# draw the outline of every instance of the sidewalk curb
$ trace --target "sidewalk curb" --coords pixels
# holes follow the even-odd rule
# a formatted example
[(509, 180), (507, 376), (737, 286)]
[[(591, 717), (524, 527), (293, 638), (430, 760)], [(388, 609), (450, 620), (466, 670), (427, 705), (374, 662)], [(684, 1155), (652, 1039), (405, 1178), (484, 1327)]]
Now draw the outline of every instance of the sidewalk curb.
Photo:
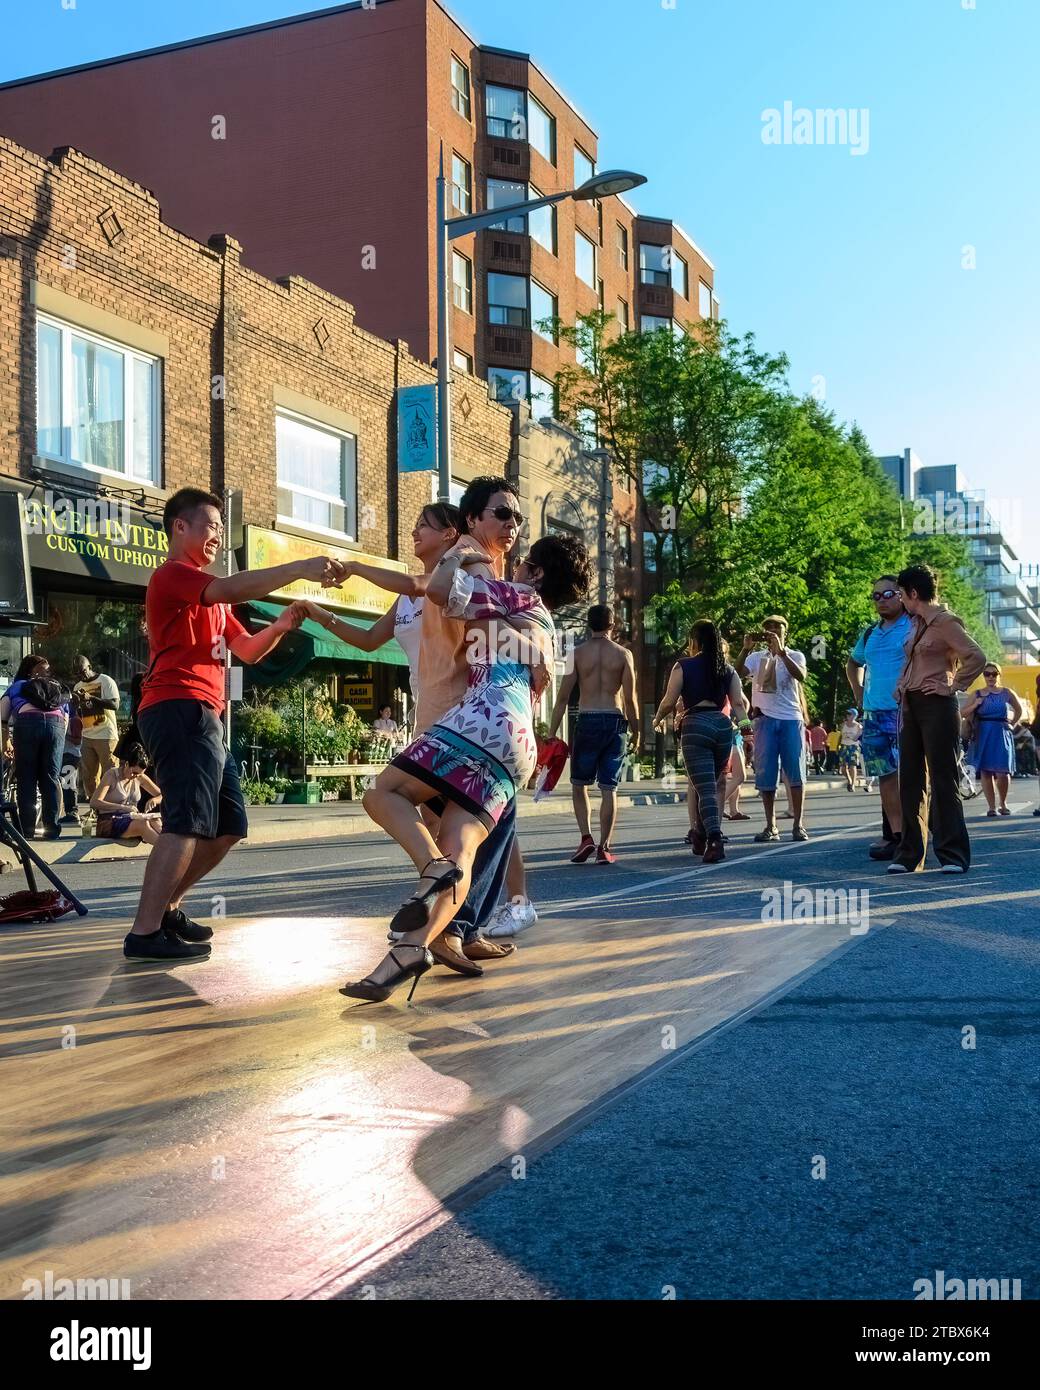
[[(327, 803), (338, 806), (336, 812), (324, 811), (320, 806), (292, 808), (276, 806), (249, 807), (250, 832), (244, 843), (251, 845), (334, 841), (357, 835), (374, 833), (378, 830), (357, 803)], [(108, 839), (83, 838), (70, 827), (70, 834), (56, 841), (33, 840), (33, 849), (44, 862), (53, 865), (95, 864), (146, 859), (148, 851), (140, 842), (122, 843)], [(618, 787), (620, 802), (642, 807), (653, 805), (678, 805), (686, 802), (685, 781), (680, 780), (675, 790), (663, 790), (659, 781), (625, 782)], [(566, 784), (538, 804), (531, 793), (521, 793), (518, 817), (573, 814)], [(819, 779), (806, 783), (809, 792), (836, 790), (845, 784), (843, 779)], [(7, 851), (0, 852), (0, 872), (18, 871)], [(750, 783), (740, 789), (744, 800), (758, 800)]]

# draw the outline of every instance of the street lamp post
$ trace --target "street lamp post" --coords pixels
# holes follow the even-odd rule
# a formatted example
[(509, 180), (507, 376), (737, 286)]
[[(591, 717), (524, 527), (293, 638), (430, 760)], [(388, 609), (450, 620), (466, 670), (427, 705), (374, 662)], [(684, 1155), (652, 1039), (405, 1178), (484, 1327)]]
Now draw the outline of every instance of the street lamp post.
[(441, 501), (450, 501), (451, 467), (451, 370), (452, 340), (450, 310), (451, 295), (449, 245), (455, 238), (494, 224), (516, 215), (525, 215), (568, 199), (587, 200), (621, 193), (646, 182), (645, 176), (626, 170), (610, 170), (593, 176), (577, 188), (480, 213), (447, 218), (447, 190), (442, 143), (436, 185), (437, 240), (438, 390), (438, 494)]

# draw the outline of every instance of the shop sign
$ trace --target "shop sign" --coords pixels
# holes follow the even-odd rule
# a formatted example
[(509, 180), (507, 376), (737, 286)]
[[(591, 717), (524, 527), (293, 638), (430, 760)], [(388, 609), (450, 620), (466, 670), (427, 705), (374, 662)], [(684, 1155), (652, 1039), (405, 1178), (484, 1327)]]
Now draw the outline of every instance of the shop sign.
[(159, 521), (120, 501), (100, 496), (92, 498), (57, 496), (50, 490), (33, 492), (23, 499), (31, 567), (89, 577), (107, 582), (145, 586), (156, 568), (168, 557), (168, 539)]
[[(249, 570), (272, 567), (320, 555), (343, 561), (351, 560), (401, 572), (407, 572), (408, 567), (400, 562), (327, 544), (317, 537), (312, 539), (251, 526), (246, 526), (246, 563)], [(355, 577), (348, 580), (339, 588), (325, 589), (315, 582), (299, 580), (271, 592), (270, 596), (290, 600), (301, 598), (313, 599), (327, 609), (348, 610), (367, 616), (378, 617), (385, 613), (394, 601), (393, 595), (364, 579)]]
[(353, 706), (372, 707), (374, 703), (374, 682), (368, 682), (354, 683), (346, 682), (343, 687), (345, 703)]

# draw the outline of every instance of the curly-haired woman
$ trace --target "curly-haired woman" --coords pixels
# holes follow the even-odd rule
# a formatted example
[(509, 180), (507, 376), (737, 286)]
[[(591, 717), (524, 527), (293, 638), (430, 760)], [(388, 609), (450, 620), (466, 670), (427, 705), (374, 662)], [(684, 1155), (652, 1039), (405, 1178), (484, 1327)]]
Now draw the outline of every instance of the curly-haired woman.
[[(419, 890), (396, 912), (390, 929), (401, 937), (367, 978), (345, 985), (340, 993), (361, 999), (381, 1001), (409, 978), (415, 984), (434, 962), (426, 948), (444, 929), (467, 894), (475, 852), (535, 768), (537, 749), (533, 724), (533, 671), (554, 661), (555, 630), (549, 612), (584, 597), (589, 585), (589, 559), (585, 547), (573, 537), (544, 536), (515, 568), (513, 582), (473, 576), (471, 596), (455, 610), (451, 602), (459, 566), (473, 555), (474, 544), (465, 537), (440, 560), (427, 586), (426, 599), (466, 622), (470, 681), (464, 698), (397, 755), (364, 797), (365, 810), (404, 848), (420, 874)], [(442, 807), (435, 839), (427, 827), (418, 808), (432, 801)]]

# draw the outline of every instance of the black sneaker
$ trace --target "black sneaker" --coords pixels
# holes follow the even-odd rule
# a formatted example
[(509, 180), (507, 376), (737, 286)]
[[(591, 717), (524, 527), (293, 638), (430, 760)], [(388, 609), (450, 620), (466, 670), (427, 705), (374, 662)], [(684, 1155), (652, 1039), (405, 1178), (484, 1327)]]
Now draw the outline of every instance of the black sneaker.
[(61, 838), (61, 830), (59, 825), (54, 826), (44, 830), (42, 838), (46, 841), (53, 841)]
[(82, 824), (78, 814), (69, 814), (61, 817), (59, 823), (61, 825), (78, 826)]
[(881, 840), (870, 846), (868, 854), (871, 859), (878, 861), (892, 860), (898, 851), (899, 845), (899, 840)]
[(124, 938), (123, 947), (124, 956), (130, 959), (169, 960), (200, 958), (208, 958), (210, 954), (209, 944), (195, 944), (182, 941), (173, 931), (160, 930), (150, 935), (136, 935), (131, 932)]
[(162, 929), (167, 932), (174, 933), (184, 941), (192, 943), (208, 942), (213, 936), (213, 928), (195, 922), (186, 916), (182, 910), (178, 909), (167, 909), (162, 920)]

